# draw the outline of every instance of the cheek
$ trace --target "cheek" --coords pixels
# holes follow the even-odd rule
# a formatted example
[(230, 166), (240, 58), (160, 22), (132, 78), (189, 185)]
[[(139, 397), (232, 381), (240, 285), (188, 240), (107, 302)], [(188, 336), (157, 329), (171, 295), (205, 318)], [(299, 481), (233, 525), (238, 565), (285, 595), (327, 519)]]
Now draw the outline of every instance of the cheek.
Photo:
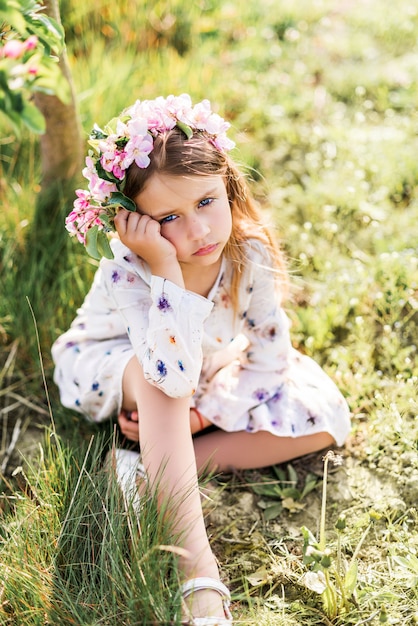
[(173, 244), (176, 249), (181, 245), (181, 229), (175, 227), (174, 223), (169, 226), (161, 227), (161, 235), (171, 243)]
[(224, 223), (225, 231), (227, 231), (231, 232), (232, 230), (232, 213), (231, 208), (228, 203), (224, 208), (221, 215), (220, 214), (219, 219)]

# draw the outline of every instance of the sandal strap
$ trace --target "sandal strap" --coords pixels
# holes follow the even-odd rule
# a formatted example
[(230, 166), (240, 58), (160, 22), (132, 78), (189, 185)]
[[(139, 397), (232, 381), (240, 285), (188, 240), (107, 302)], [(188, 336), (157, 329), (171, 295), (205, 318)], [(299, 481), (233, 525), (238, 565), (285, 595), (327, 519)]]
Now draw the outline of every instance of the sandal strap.
[(230, 593), (227, 587), (219, 580), (209, 577), (199, 577), (197, 578), (191, 579), (182, 584), (181, 588), (181, 592), (184, 598), (195, 592), (206, 589), (210, 589), (216, 591), (221, 595), (223, 600), (227, 600), (229, 604), (231, 598)]
[(197, 617), (192, 619), (194, 620), (188, 622), (189, 626), (232, 626), (232, 618), (205, 617)]
[(232, 615), (229, 608), (231, 599), (230, 591), (220, 580), (209, 577), (198, 577), (187, 581), (181, 585), (181, 592), (184, 599), (195, 592), (207, 589), (216, 591), (221, 595), (225, 618), (212, 617), (192, 618), (191, 624), (195, 626), (227, 626), (232, 624)]

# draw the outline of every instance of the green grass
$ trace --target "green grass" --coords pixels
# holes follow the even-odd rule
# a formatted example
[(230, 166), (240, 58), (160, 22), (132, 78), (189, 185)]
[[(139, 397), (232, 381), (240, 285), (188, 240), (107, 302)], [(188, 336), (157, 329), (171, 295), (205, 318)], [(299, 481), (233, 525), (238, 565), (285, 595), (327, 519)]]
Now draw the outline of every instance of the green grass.
[[(354, 3), (270, 0), (222, 3), (217, 0), (190, 3), (185, 11), (181, 0), (130, 3), (101, 1), (93, 10), (79, 0), (67, 0), (60, 4), (83, 129), (86, 137), (94, 122), (105, 122), (134, 100), (188, 91), (196, 100), (207, 96), (232, 123), (231, 135), (237, 142), (236, 158), (249, 174), (255, 194), (272, 213), (288, 257), (294, 285), (292, 301), (288, 303), (294, 345), (315, 358), (333, 376), (349, 401), (353, 416), (353, 430), (343, 454), (345, 462), (328, 477), (327, 545), (333, 560), (340, 549), (343, 566), (351, 560), (364, 533), (369, 529), (357, 555), (358, 573), (350, 609), (333, 617), (325, 612), (321, 596), (303, 586), (302, 525), (318, 538), (322, 468), (320, 454), (292, 463), (295, 493), (301, 494), (309, 472), (318, 477), (318, 487), (298, 500), (299, 510), (281, 496), (282, 480), (271, 470), (223, 478), (207, 521), (212, 544), (233, 592), (234, 614), (240, 623), (254, 626), (387, 623), (418, 624), (417, 519), (417, 326), (418, 316), (417, 183), (418, 11), (410, 0), (389, 4), (383, 0)], [(14, 400), (7, 395), (10, 385), (33, 402), (46, 406), (30, 300), (37, 321), (55, 426), (43, 420), (48, 433), (41, 452), (31, 458), (23, 473), (6, 479), (0, 510), (0, 624), (141, 624), (170, 621), (177, 609), (175, 556), (157, 547), (170, 541), (151, 500), (137, 534), (132, 516), (127, 515), (100, 461), (113, 439), (109, 427), (91, 427), (60, 407), (53, 383), (49, 344), (69, 324), (88, 287), (96, 266), (77, 244), (67, 239), (60, 222), (72, 200), (72, 193), (57, 196), (57, 215), (48, 227), (49, 245), (45, 255), (25, 249), (39, 186), (39, 150), (36, 138), (24, 133), (17, 142), (4, 120), (0, 120), (0, 276), (1, 421), (15, 413), (3, 411)], [(257, 494), (265, 480), (276, 482), (276, 497)], [(341, 513), (347, 518), (339, 549), (334, 525)], [(19, 408), (30, 419), (31, 409)]]
[(5, 525), (0, 537), (2, 569), (2, 624), (59, 624), (168, 623), (179, 610), (178, 585), (173, 564), (175, 548), (169, 545), (169, 530), (151, 497), (146, 501), (139, 524), (133, 511), (125, 508), (113, 476), (103, 468), (104, 436), (91, 440), (89, 445), (77, 450), (73, 446), (65, 448), (51, 429), (47, 434), (42, 458), (22, 476), (26, 487), (26, 495), (12, 504), (12, 523)]

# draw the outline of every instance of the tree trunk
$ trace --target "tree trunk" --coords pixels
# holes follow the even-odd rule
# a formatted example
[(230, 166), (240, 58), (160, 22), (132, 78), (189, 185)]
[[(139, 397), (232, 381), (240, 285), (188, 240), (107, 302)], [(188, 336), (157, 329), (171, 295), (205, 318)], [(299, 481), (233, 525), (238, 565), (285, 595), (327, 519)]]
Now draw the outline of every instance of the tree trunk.
[[(34, 102), (46, 118), (46, 133), (40, 137), (41, 168), (41, 190), (36, 199), (35, 209), (27, 235), (24, 248), (17, 261), (17, 272), (26, 287), (26, 294), (30, 299), (40, 328), (47, 330), (50, 323), (51, 307), (45, 307), (45, 296), (51, 302), (59, 302), (61, 297), (60, 286), (68, 270), (71, 241), (65, 226), (65, 217), (71, 210), (75, 195), (76, 179), (81, 173), (82, 145), (80, 125), (65, 48), (59, 61), (63, 75), (68, 82), (71, 92), (71, 101), (66, 105), (56, 97), (37, 93)], [(46, 13), (60, 23), (58, 0), (45, 0)]]
[[(40, 138), (42, 174), (41, 186), (43, 191), (47, 191), (50, 186), (61, 183), (65, 184), (75, 176), (80, 170), (82, 151), (81, 133), (73, 86), (65, 48), (59, 60), (61, 71), (68, 83), (71, 94), (71, 100), (69, 104), (65, 104), (55, 96), (51, 96), (41, 93), (36, 93), (34, 99), (36, 105), (44, 116), (46, 121), (46, 132)], [(61, 22), (59, 10), (58, 0), (45, 0), (44, 4), (48, 15), (54, 18), (57, 22)]]

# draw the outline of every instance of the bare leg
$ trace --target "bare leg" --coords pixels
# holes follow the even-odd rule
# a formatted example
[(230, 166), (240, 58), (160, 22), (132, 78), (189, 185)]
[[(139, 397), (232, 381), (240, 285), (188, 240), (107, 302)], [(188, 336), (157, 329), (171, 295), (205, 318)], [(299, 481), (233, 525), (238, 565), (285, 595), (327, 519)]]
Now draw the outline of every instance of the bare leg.
[[(158, 489), (159, 500), (169, 507), (167, 511), (173, 515), (173, 532), (182, 534), (182, 547), (189, 552), (190, 558), (180, 557), (179, 565), (185, 579), (200, 576), (207, 576), (219, 579), (219, 574), (216, 562), (209, 543), (204, 522), (197, 479), (196, 463), (190, 427), (189, 398), (174, 399), (167, 396), (157, 388), (145, 381), (139, 362), (134, 357), (125, 369), (123, 381), (124, 406), (131, 407), (133, 400), (140, 416), (139, 424), (142, 458), (152, 488)], [(219, 594), (213, 591), (206, 591), (195, 594), (192, 598), (192, 611), (194, 616), (214, 615), (223, 616), (223, 610)]]
[(207, 434), (195, 439), (194, 444), (198, 470), (206, 468), (221, 471), (227, 471), (231, 469), (255, 469), (281, 463), (336, 444), (332, 436), (325, 432), (295, 438), (289, 437), (279, 437), (264, 431), (253, 433), (242, 431), (230, 433), (221, 430)]
[[(199, 471), (206, 467), (219, 471), (227, 471), (233, 468), (238, 469), (254, 469), (280, 463), (335, 445), (333, 437), (325, 432), (295, 438), (289, 437), (279, 437), (264, 431), (256, 433), (249, 433), (242, 431), (230, 433), (220, 430), (215, 432), (210, 432), (195, 439), (194, 443), (197, 465)], [(128, 420), (122, 413), (119, 420), (123, 434), (133, 441), (139, 441), (139, 434), (137, 424), (138, 417), (135, 413), (135, 421)], [(124, 385), (124, 406), (129, 410), (136, 410), (136, 401), (127, 385)], [(200, 431), (200, 426), (195, 414), (191, 410), (190, 415), (190, 424), (192, 433)], [(203, 417), (205, 427), (211, 423)], [(129, 373), (130, 364), (127, 369)]]
[[(123, 408), (118, 416), (118, 421), (122, 434), (128, 439), (135, 442), (139, 442), (139, 427), (138, 423), (139, 419), (138, 413), (136, 409), (131, 411)], [(190, 429), (192, 434), (199, 432), (212, 425), (211, 423), (198, 413), (194, 408), (190, 408), (189, 412), (190, 418)]]

